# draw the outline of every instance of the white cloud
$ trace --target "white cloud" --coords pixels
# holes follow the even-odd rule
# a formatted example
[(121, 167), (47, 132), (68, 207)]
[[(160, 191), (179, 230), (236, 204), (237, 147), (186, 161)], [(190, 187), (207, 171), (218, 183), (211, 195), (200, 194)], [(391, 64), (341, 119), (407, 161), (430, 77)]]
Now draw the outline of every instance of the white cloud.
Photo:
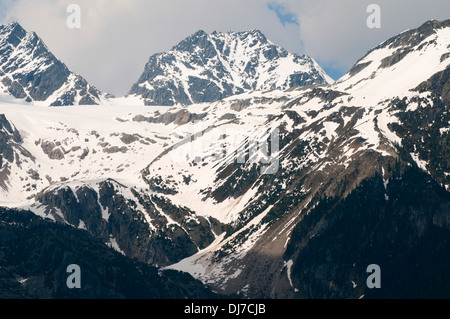
[[(169, 49), (183, 39), (200, 29), (210, 32), (217, 31), (260, 29), (270, 38), (279, 43), (278, 38), (293, 49), (297, 46), (289, 39), (289, 34), (277, 19), (275, 14), (267, 8), (265, 1), (253, 0), (233, 0), (229, 1), (205, 0), (188, 1), (184, 0), (155, 1), (137, 0), (43, 0), (39, 1), (25, 0), (17, 0), (10, 8), (8, 16), (4, 21), (16, 19), (28, 30), (37, 32), (54, 54), (64, 62), (74, 71), (81, 74), (100, 89), (117, 94), (125, 94), (138, 78), (151, 54)], [(70, 29), (66, 27), (66, 7), (74, 2), (82, 8), (81, 29)]]
[[(17, 19), (28, 31), (35, 31), (44, 41), (54, 54), (64, 62), (74, 71), (81, 74), (91, 83), (104, 91), (119, 95), (127, 92), (140, 75), (150, 55), (167, 50), (200, 28), (207, 32), (220, 31), (259, 29), (270, 39), (290, 51), (311, 55), (323, 66), (346, 70), (369, 49), (387, 38), (408, 28), (416, 27), (430, 18), (444, 19), (445, 13), (450, 11), (448, 0), (422, 1), (414, 0), (378, 1), (382, 9), (382, 29), (370, 31), (365, 25), (367, 14), (365, 9), (369, 1), (351, 0), (334, 1), (330, 0), (309, 1), (305, 0), (230, 0), (224, 1), (212, 0), (56, 0), (2, 0), (2, 23)], [(66, 7), (73, 2), (81, 6), (81, 29), (69, 29), (66, 25)], [(297, 15), (300, 26), (293, 23), (282, 24), (274, 11), (269, 8), (268, 3), (277, 3), (282, 6), (285, 14)], [(8, 8), (5, 14), (4, 7)]]

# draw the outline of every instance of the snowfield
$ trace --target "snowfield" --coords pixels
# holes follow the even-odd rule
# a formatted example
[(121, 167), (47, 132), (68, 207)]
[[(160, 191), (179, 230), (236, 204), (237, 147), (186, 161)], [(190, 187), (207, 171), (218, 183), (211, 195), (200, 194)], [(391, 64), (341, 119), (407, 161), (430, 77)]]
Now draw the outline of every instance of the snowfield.
[[(52, 107), (0, 103), (0, 113), (5, 114), (8, 120), (14, 124), (24, 140), (23, 147), (33, 154), (35, 161), (24, 157), (20, 168), (13, 165), (8, 190), (2, 190), (0, 205), (19, 205), (28, 199), (32, 193), (38, 192), (48, 186), (66, 180), (90, 181), (105, 178), (113, 178), (128, 186), (140, 186), (139, 172), (163, 150), (166, 139), (173, 127), (162, 125), (155, 125), (151, 129), (143, 124), (132, 121), (132, 114), (145, 114), (168, 108), (160, 107), (126, 106), (103, 105), (97, 106)], [(52, 159), (43, 151), (42, 146), (43, 142), (53, 143), (62, 150), (63, 159)], [(123, 134), (135, 135), (138, 140), (129, 144), (123, 143), (120, 138)], [(30, 180), (24, 173), (31, 169), (39, 172), (40, 179)], [(120, 151), (109, 154), (103, 151), (114, 146), (127, 148), (125, 152)], [(37, 186), (32, 191), (28, 191), (25, 186), (31, 182)], [(86, 149), (88, 153), (82, 160), (81, 158)], [(151, 139), (150, 143), (145, 138)]]

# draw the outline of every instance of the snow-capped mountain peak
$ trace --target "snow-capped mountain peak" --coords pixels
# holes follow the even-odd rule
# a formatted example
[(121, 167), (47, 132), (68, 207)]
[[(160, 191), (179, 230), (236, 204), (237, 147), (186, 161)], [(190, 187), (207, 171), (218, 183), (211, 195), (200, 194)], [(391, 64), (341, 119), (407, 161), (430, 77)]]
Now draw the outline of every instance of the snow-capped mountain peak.
[(7, 99), (13, 98), (37, 104), (58, 106), (63, 105), (86, 104), (99, 104), (103, 97), (101, 92), (87, 83), (85, 79), (69, 70), (65, 64), (55, 57), (35, 32), (27, 32), (17, 21), (0, 27), (0, 86), (2, 98)]
[(350, 71), (335, 83), (334, 87), (338, 90), (349, 92), (358, 92), (359, 95), (377, 102), (403, 94), (417, 87), (420, 83), (446, 68), (450, 63), (450, 20), (442, 21), (430, 20), (418, 28), (405, 31), (385, 41), (372, 49), (352, 67)]
[(299, 55), (291, 53), (269, 41), (261, 31), (256, 30), (237, 32), (219, 32), (215, 31), (210, 34), (200, 30), (188, 37), (172, 48), (169, 52), (159, 53), (151, 56), (140, 78), (130, 91), (129, 95), (140, 97), (149, 105), (189, 105), (195, 103), (216, 101), (233, 95), (256, 90), (285, 89), (295, 86), (301, 86), (332, 83), (333, 82), (313, 59), (305, 55)]

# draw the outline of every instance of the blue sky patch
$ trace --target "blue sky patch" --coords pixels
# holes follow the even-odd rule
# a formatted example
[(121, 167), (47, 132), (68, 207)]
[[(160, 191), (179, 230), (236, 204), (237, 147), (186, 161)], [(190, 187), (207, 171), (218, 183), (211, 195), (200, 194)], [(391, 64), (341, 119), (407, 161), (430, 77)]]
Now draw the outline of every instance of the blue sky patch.
[(289, 11), (288, 7), (287, 6), (274, 1), (268, 4), (268, 8), (276, 13), (277, 16), (279, 20), (282, 24), (284, 26), (287, 24), (294, 24), (298, 26), (300, 26), (297, 15), (296, 15)]

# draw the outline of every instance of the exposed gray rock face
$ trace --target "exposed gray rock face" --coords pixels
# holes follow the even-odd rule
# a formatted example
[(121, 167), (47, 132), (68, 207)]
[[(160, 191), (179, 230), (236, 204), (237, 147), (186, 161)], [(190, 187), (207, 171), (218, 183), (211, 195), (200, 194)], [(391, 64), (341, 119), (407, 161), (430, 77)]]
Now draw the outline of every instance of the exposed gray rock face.
[[(118, 244), (115, 248), (130, 256), (146, 262), (162, 266), (171, 264), (191, 255), (211, 244), (215, 239), (213, 231), (218, 232), (223, 232), (225, 226), (212, 218), (208, 220), (185, 208), (176, 206), (158, 196), (148, 196), (133, 189), (129, 189), (113, 180), (109, 179), (99, 183), (97, 187), (82, 186), (74, 189), (62, 186), (56, 189), (45, 190), (36, 196), (36, 200), (46, 208), (46, 213), (57, 221), (66, 222), (75, 227), (82, 228), (109, 245), (111, 238)], [(123, 194), (131, 192), (132, 198), (127, 197)], [(176, 222), (169, 222), (168, 218)]]
[(187, 123), (191, 123), (202, 120), (208, 114), (204, 113), (201, 114), (191, 113), (185, 109), (180, 110), (173, 113), (171, 112), (167, 112), (156, 117), (146, 117), (142, 115), (138, 115), (133, 118), (133, 121), (138, 122), (161, 123), (167, 125), (173, 123), (179, 125), (183, 125)]
[[(414, 50), (421, 50), (423, 46), (433, 44), (429, 42), (422, 43), (425, 39), (439, 30), (450, 26), (450, 20), (439, 21), (435, 20), (431, 20), (421, 25), (419, 28), (408, 30), (385, 41), (372, 49), (354, 65), (350, 72), (349, 71), (351, 77), (361, 71), (370, 64), (370, 62), (360, 63), (359, 62), (365, 59), (368, 55), (377, 50), (383, 49), (385, 48), (396, 49), (391, 56), (384, 58), (381, 62), (380, 68), (387, 68), (397, 63)], [(447, 57), (443, 56), (440, 61), (442, 61)]]
[(128, 149), (125, 146), (121, 147), (116, 146), (112, 146), (112, 147), (105, 148), (103, 151), (106, 153), (111, 154), (120, 152), (122, 153), (126, 153)]
[(247, 32), (231, 32), (225, 33), (215, 32), (208, 34), (200, 30), (173, 47), (171, 51), (151, 56), (140, 78), (132, 87), (129, 94), (142, 97), (147, 105), (187, 105), (195, 103), (216, 101), (237, 94), (253, 90), (286, 89), (290, 87), (330, 83), (332, 81), (311, 57), (293, 54), (272, 43), (258, 30)]
[(55, 160), (59, 160), (64, 158), (64, 154), (60, 148), (61, 147), (56, 146), (55, 143), (48, 141), (44, 141), (41, 143), (41, 147), (44, 153), (51, 159)]
[(11, 165), (14, 163), (20, 165), (20, 156), (27, 157), (33, 161), (35, 160), (32, 154), (22, 146), (23, 140), (20, 134), (16, 128), (8, 121), (4, 114), (0, 114), (0, 187), (5, 190), (9, 188), (7, 182), (9, 179)]
[(20, 134), (16, 128), (8, 121), (4, 114), (0, 114), (0, 157), (6, 160), (11, 163), (15, 161), (15, 153), (17, 149), (22, 155), (32, 158), (32, 155), (21, 146), (23, 142), (22, 138)]
[[(114, 251), (84, 231), (75, 229), (67, 225), (55, 223), (41, 218), (28, 211), (14, 210), (0, 207), (0, 237), (2, 241), (0, 248), (0, 299), (133, 299), (137, 298), (148, 299), (208, 299), (220, 297), (204, 287), (204, 285), (187, 274), (169, 270), (160, 270), (155, 267), (124, 256)], [(68, 289), (66, 283), (68, 274), (67, 267), (71, 262), (80, 266), (82, 274), (82, 283), (80, 289)]]
[(449, 27), (450, 25), (450, 20), (439, 21), (435, 20), (430, 20), (420, 26), (419, 28), (408, 30), (382, 43), (378, 46), (368, 52), (368, 54), (376, 50), (387, 47), (392, 48), (396, 48), (400, 47), (407, 48), (411, 48), (416, 46), (420, 43), (426, 38), (433, 34), (435, 34), (437, 30)]
[(27, 32), (16, 22), (6, 25), (0, 25), (0, 81), (8, 93), (15, 98), (22, 99), (27, 102), (38, 101), (48, 105), (57, 106), (82, 104), (98, 104), (102, 93), (94, 87), (88, 84), (84, 78), (71, 72), (66, 65), (56, 58), (49, 50), (42, 40), (33, 32)]

